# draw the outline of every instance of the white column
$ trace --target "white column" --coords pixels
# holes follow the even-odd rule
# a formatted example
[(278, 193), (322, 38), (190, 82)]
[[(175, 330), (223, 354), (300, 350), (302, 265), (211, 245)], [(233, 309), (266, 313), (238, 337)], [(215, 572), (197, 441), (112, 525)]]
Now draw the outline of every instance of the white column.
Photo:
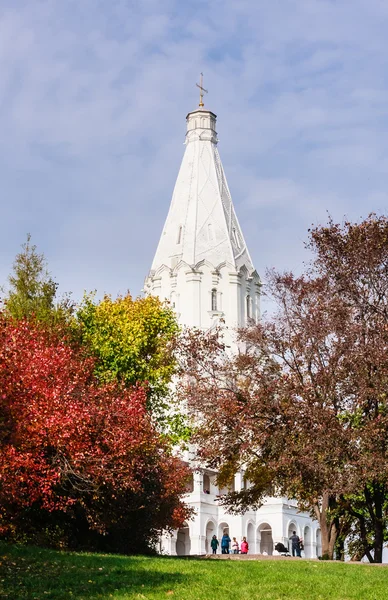
[(167, 548), (168, 546), (169, 548), (168, 554), (173, 556), (177, 555), (176, 549), (177, 535), (178, 532), (176, 531), (175, 530), (171, 536), (169, 544), (167, 544)]
[(186, 274), (186, 287), (183, 291), (185, 295), (181, 297), (181, 322), (188, 326), (202, 327), (201, 310), (201, 273), (197, 272), (189, 271)]
[(243, 485), (243, 475), (241, 471), (234, 475), (234, 488), (236, 492), (241, 490), (244, 486)]
[(205, 554), (205, 537), (201, 533), (201, 523), (202, 519), (199, 513), (194, 520), (190, 524), (190, 555), (198, 555)]
[(261, 315), (260, 301), (261, 295), (261, 283), (255, 283), (253, 291), (254, 308), (254, 315), (253, 315), (257, 323), (259, 322)]
[(241, 317), (241, 278), (239, 273), (229, 273), (229, 286), (230, 290), (229, 311), (230, 319), (228, 322), (228, 327), (239, 327), (243, 325)]
[(260, 554), (260, 537), (256, 528), (255, 535), (255, 554)]
[(193, 477), (193, 492), (197, 494), (197, 493), (201, 493), (203, 490), (203, 473), (200, 471), (195, 471)]

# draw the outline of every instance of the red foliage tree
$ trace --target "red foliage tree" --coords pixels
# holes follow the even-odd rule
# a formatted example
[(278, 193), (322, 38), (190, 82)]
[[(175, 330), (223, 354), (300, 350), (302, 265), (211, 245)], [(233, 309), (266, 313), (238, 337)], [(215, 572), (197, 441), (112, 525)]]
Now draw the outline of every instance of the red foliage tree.
[(183, 394), (188, 399), (197, 428), (197, 440), (203, 460), (220, 470), (219, 480), (227, 482), (238, 468), (244, 468), (251, 485), (247, 490), (230, 494), (226, 501), (237, 510), (259, 504), (272, 485), (276, 491), (295, 498), (315, 515), (321, 525), (323, 554), (332, 558), (337, 536), (341, 529), (341, 520), (349, 527), (349, 518), (356, 519), (362, 551), (371, 561), (381, 562), (388, 520), (388, 219), (372, 215), (362, 223), (338, 225), (330, 222), (328, 226), (314, 229), (311, 233), (311, 247), (317, 257), (303, 277), (270, 273), (267, 289), (277, 305), (277, 312), (262, 323), (240, 332), (240, 354), (227, 356), (218, 335), (204, 336), (198, 332), (189, 334), (182, 344), (183, 370), (189, 376)]
[(343, 425), (351, 432), (352, 446), (352, 458), (346, 472), (346, 487), (356, 496), (347, 498), (348, 511), (358, 522), (362, 544), (362, 550), (372, 562), (382, 562), (383, 543), (388, 539), (388, 217), (372, 215), (359, 223), (346, 222), (341, 225), (330, 220), (328, 226), (313, 228), (310, 237), (310, 248), (315, 254), (314, 268), (316, 273), (328, 279), (332, 296), (339, 299), (349, 315), (348, 323), (344, 338), (346, 344), (343, 355), (345, 376), (342, 380), (342, 388), (346, 403), (342, 417)]
[(274, 493), (298, 499), (318, 520), (321, 528), (323, 553), (332, 557), (338, 529), (332, 509), (337, 507), (337, 496), (343, 490), (339, 476), (349, 458), (349, 436), (338, 418), (341, 410), (338, 383), (342, 373), (342, 340), (332, 336), (332, 320), (336, 318), (342, 323), (343, 316), (340, 305), (327, 295), (327, 281), (323, 279), (308, 282), (305, 278), (272, 275), (271, 289), (282, 308), (273, 320), (239, 332), (240, 352), (232, 355), (225, 353), (221, 337), (216, 334), (211, 336), (189, 332), (183, 342), (184, 370), (190, 377), (182, 393), (186, 396), (197, 427), (196, 438), (202, 460), (219, 470), (219, 482), (225, 485), (230, 484), (236, 471), (242, 468), (250, 484), (247, 489), (230, 493), (223, 501), (231, 510), (238, 511), (260, 506), (263, 496)]
[(0, 318), (0, 530), (3, 536), (22, 533), (27, 519), (39, 522), (65, 522), (70, 532), (72, 523), (83, 530), (85, 540), (105, 540), (101, 547), (127, 551), (144, 549), (162, 528), (175, 528), (180, 526), (190, 513), (179, 497), (185, 490), (187, 470), (171, 453), (154, 427), (145, 406), (146, 396), (144, 388), (122, 389), (118, 384), (98, 385), (93, 375), (94, 363), (51, 332), (46, 332), (27, 322), (14, 323)]

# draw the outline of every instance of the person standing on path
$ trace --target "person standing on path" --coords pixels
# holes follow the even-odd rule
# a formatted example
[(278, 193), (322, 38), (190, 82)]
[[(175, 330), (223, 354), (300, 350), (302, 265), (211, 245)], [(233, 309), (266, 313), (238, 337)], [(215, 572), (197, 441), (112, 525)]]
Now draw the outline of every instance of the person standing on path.
[(239, 552), (239, 545), (237, 541), (236, 537), (233, 537), (232, 546), (231, 544), (232, 553), (234, 554), (238, 554)]
[(240, 546), (241, 550), (241, 554), (247, 554), (249, 549), (249, 545), (245, 537), (244, 536)]
[(228, 533), (224, 532), (221, 542), (221, 548), (222, 554), (229, 554), (229, 545), (231, 541), (230, 537), (229, 537)]
[(217, 539), (216, 535), (213, 535), (212, 540), (211, 538), (211, 543), (212, 553), (215, 554), (217, 553), (217, 549), (219, 545), (218, 539)]
[(292, 544), (292, 556), (302, 557), (301, 556), (300, 539), (298, 535), (297, 536), (296, 531), (291, 532), (293, 535), (289, 538)]

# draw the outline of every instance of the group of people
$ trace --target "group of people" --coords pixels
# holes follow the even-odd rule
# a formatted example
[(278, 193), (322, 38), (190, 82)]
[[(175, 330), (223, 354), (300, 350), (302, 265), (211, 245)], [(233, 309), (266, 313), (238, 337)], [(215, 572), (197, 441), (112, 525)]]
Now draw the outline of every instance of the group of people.
[[(224, 532), (221, 541), (221, 554), (248, 554), (249, 544), (244, 536), (240, 544), (234, 536), (232, 541), (228, 533)], [(296, 533), (294, 530), (290, 538), (292, 552), (292, 556), (301, 557), (301, 551), (303, 548), (303, 542)], [(220, 544), (216, 535), (213, 535), (211, 542), (212, 553), (217, 555), (217, 550)], [(275, 544), (275, 551), (279, 554), (287, 553), (289, 557), (288, 550), (282, 543)]]
[[(228, 533), (225, 532), (222, 537), (221, 542), (221, 553), (224, 554), (247, 554), (249, 549), (249, 544), (244, 536), (240, 544), (234, 536), (232, 541)], [(211, 546), (213, 554), (216, 554), (218, 548), (220, 544), (218, 540), (216, 535), (213, 535), (211, 542)]]

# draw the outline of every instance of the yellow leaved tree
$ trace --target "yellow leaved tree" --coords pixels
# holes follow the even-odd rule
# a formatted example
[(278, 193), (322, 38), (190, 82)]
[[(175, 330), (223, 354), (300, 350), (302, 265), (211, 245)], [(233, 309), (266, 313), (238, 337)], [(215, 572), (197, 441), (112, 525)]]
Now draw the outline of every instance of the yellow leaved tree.
[(114, 299), (107, 295), (100, 301), (96, 302), (93, 294), (86, 295), (79, 308), (77, 314), (82, 342), (96, 360), (95, 374), (101, 382), (119, 381), (124, 387), (133, 386), (140, 382), (147, 385), (148, 406), (155, 416), (162, 415), (166, 406), (169, 384), (176, 369), (176, 361), (174, 357), (174, 345), (179, 329), (173, 312), (169, 306), (153, 296), (135, 299), (129, 294)]

